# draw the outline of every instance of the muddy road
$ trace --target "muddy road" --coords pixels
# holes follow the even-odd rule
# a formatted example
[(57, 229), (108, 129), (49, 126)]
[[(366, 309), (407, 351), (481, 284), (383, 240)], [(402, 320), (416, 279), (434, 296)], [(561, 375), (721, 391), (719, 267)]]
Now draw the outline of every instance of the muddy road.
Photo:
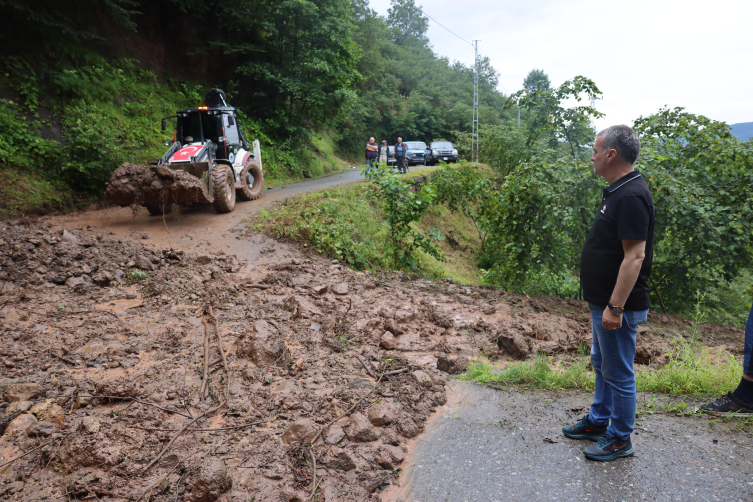
[[(448, 386), (448, 402), (427, 425), (425, 434), (411, 442), (401, 487), (392, 487), (383, 494), (384, 501), (425, 502), (461, 502), (472, 501), (499, 502), (511, 500), (542, 501), (699, 501), (753, 501), (753, 443), (749, 435), (741, 433), (728, 424), (710, 425), (707, 417), (679, 417), (662, 414), (642, 416), (632, 438), (637, 450), (633, 457), (605, 463), (588, 461), (581, 452), (591, 442), (571, 440), (561, 435), (561, 427), (576, 420), (586, 413), (590, 404), (589, 395), (502, 391), (465, 382), (452, 381)], [(651, 399), (651, 395), (640, 394), (639, 402)]]
[(112, 207), (104, 209), (94, 209), (68, 215), (47, 217), (42, 219), (43, 224), (54, 230), (65, 228), (79, 228), (121, 239), (142, 240), (145, 245), (157, 248), (177, 248), (196, 253), (213, 253), (222, 252), (234, 255), (242, 259), (267, 261), (265, 255), (276, 253), (272, 260), (291, 258), (295, 253), (286, 246), (280, 246), (278, 252), (278, 244), (260, 234), (241, 235), (250, 217), (257, 214), (262, 207), (268, 208), (285, 199), (320, 189), (364, 180), (359, 168), (314, 180), (309, 180), (264, 190), (261, 198), (254, 201), (238, 201), (233, 213), (217, 214), (211, 204), (200, 204), (190, 209), (180, 209), (176, 207), (164, 217), (150, 216), (146, 208), (140, 207), (134, 212), (131, 208)]

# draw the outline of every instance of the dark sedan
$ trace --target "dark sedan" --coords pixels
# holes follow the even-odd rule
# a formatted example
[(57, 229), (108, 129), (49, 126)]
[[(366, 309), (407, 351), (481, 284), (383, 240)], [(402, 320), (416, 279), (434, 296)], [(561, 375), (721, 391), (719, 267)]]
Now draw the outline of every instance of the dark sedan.
[(458, 160), (458, 152), (456, 147), (451, 142), (443, 141), (436, 141), (430, 143), (429, 149), (431, 152), (426, 162), (432, 165), (436, 165), (439, 160), (456, 163)]

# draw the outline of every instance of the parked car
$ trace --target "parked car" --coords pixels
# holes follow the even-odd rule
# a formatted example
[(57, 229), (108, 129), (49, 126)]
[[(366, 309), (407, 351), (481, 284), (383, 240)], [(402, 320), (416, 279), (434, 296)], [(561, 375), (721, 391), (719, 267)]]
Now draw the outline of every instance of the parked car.
[(416, 141), (407, 141), (405, 142), (407, 149), (407, 165), (415, 165), (419, 164), (426, 165), (428, 156), (430, 152), (424, 142)]
[(430, 152), (427, 162), (430, 165), (436, 165), (439, 160), (447, 162), (458, 162), (458, 152), (456, 147), (451, 142), (443, 141), (436, 141), (431, 143), (429, 148)]

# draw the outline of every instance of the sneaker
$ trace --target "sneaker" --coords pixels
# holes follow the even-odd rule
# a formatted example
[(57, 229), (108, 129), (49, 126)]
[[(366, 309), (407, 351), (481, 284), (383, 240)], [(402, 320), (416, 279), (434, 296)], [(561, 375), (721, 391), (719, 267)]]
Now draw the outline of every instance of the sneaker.
[(584, 450), (584, 453), (587, 458), (598, 461), (610, 461), (622, 457), (633, 456), (635, 449), (630, 440), (624, 441), (618, 439), (608, 434), (600, 439), (597, 444), (591, 445)]
[(734, 397), (731, 392), (726, 395), (722, 396), (715, 400), (702, 406), (701, 410), (714, 415), (720, 415), (729, 413), (742, 414), (749, 414), (753, 413), (753, 403), (746, 403)]
[(595, 442), (606, 435), (607, 426), (596, 427), (589, 420), (589, 415), (586, 415), (576, 423), (577, 424), (564, 426), (562, 429), (564, 435), (569, 438), (574, 439), (589, 439)]

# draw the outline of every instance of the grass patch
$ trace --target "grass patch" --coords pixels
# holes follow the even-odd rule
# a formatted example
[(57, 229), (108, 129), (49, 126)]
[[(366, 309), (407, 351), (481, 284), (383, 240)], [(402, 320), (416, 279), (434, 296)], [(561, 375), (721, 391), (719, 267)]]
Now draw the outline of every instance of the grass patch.
[(480, 358), (471, 363), (465, 373), (461, 375), (460, 379), (485, 384), (508, 385), (523, 385), (546, 390), (594, 390), (594, 373), (588, 370), (588, 361), (578, 361), (568, 365), (554, 366), (549, 358), (543, 355), (537, 355), (533, 359), (512, 363), (501, 372), (496, 372), (488, 360)]
[[(636, 383), (638, 392), (653, 392), (676, 395), (711, 396), (721, 395), (736, 387), (742, 377), (742, 363), (731, 354), (722, 348), (710, 348), (701, 346), (695, 337), (676, 339), (666, 365), (658, 369), (636, 368)], [(552, 359), (542, 355), (538, 355), (532, 359), (513, 363), (500, 372), (495, 370), (488, 360), (481, 358), (474, 360), (460, 379), (486, 384), (509, 385), (515, 384), (548, 390), (593, 390), (595, 376), (589, 365), (589, 358), (582, 356), (576, 362), (566, 363), (553, 363)]]
[[(263, 209), (252, 224), (253, 229), (281, 238), (312, 246), (318, 251), (330, 257), (338, 259), (349, 266), (358, 270), (390, 269), (392, 265), (388, 247), (389, 228), (378, 203), (366, 196), (370, 186), (366, 183), (357, 183), (322, 190), (299, 196), (285, 202), (268, 211)], [(435, 278), (451, 277), (458, 283), (475, 285), (480, 284), (480, 271), (476, 265), (475, 253), (481, 243), (471, 220), (442, 206), (432, 206), (416, 228), (425, 233), (433, 229), (438, 231), (444, 236), (439, 246), (446, 256), (448, 261), (439, 261), (423, 253), (418, 253), (420, 269), (425, 276)], [(442, 167), (415, 167), (401, 178), (408, 181), (421, 176), (428, 176)]]
[[(77, 207), (77, 197), (68, 185), (61, 181), (48, 178), (38, 173), (30, 172), (14, 166), (2, 166), (0, 170), (0, 217), (5, 216), (9, 217), (19, 213), (29, 213), (42, 214), (55, 209), (72, 210)], [(87, 202), (83, 198), (80, 202)]]

